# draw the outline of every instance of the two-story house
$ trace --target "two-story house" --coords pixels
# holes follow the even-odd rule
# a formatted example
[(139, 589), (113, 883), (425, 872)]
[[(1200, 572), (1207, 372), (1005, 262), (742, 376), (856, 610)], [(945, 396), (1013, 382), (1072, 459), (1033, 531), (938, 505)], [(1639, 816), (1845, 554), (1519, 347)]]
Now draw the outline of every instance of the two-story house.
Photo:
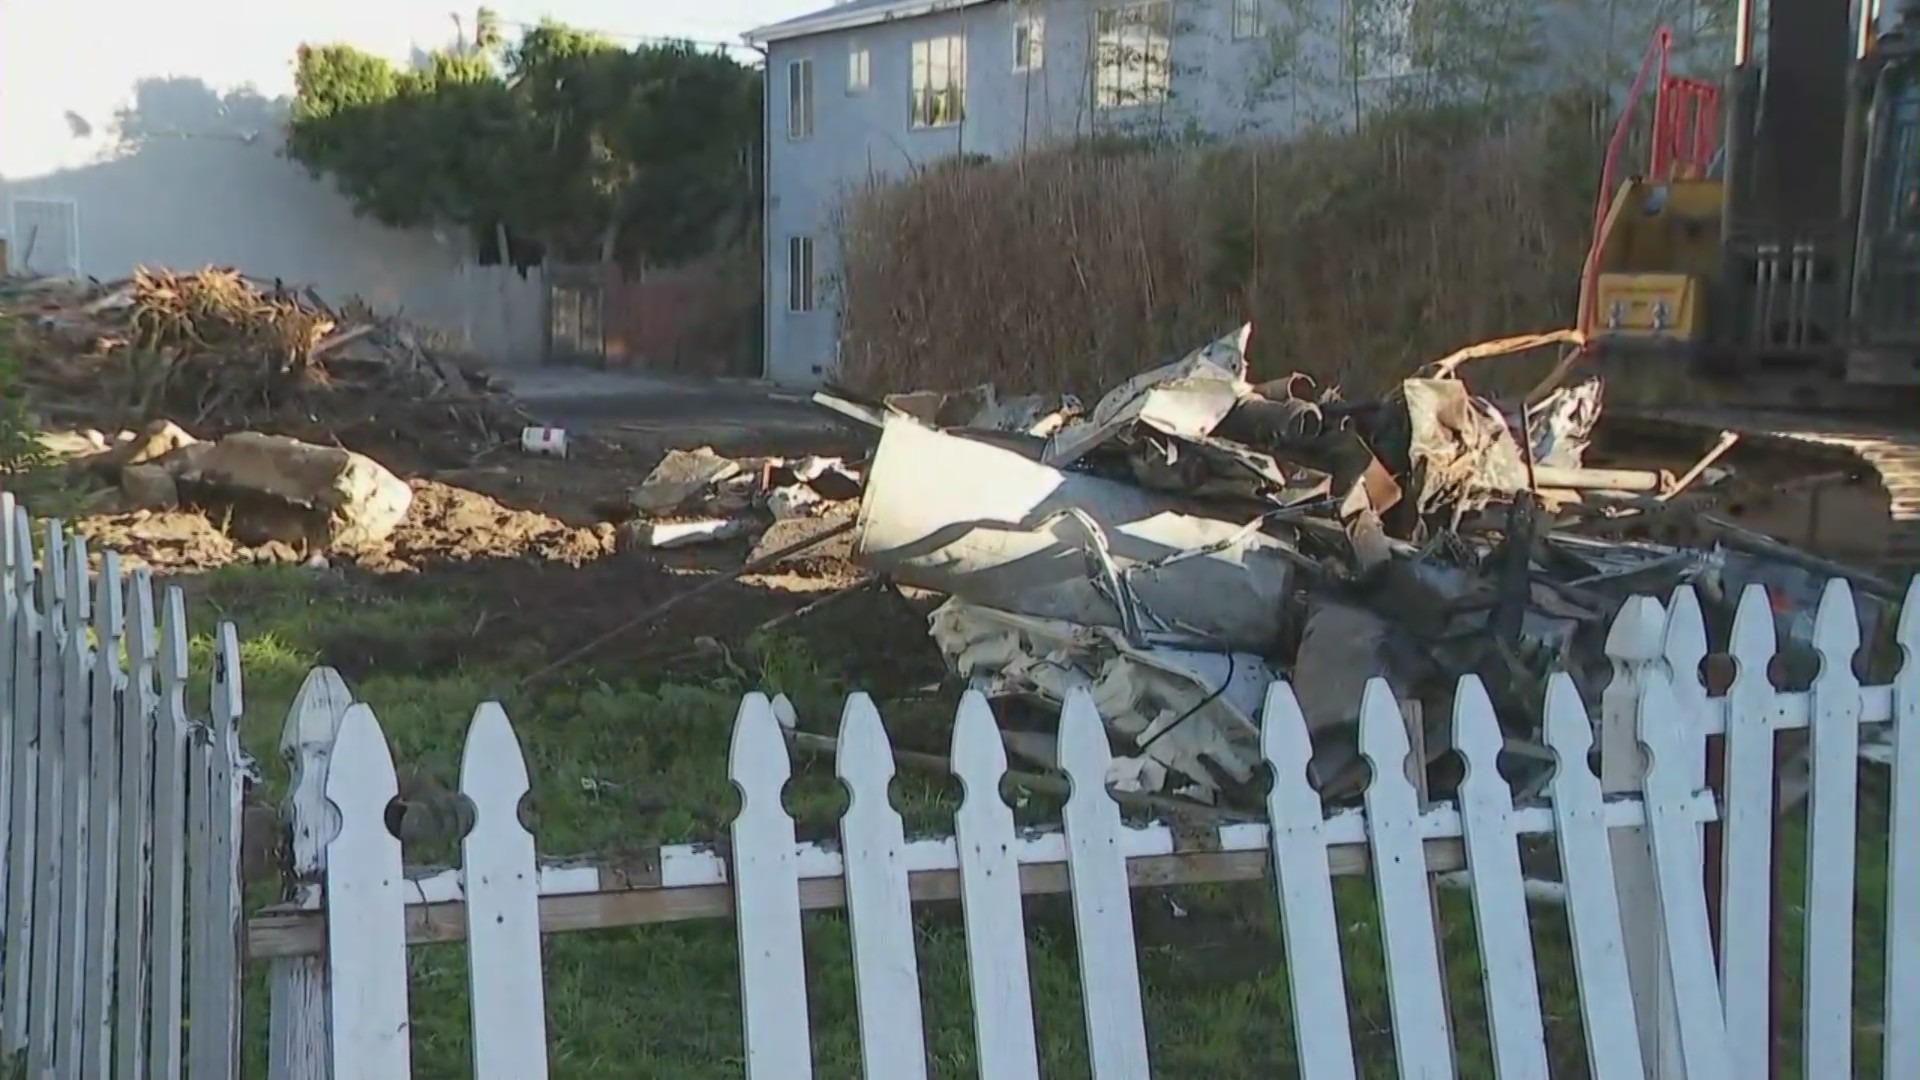
[[(1309, 125), (1344, 122), (1354, 107), (1415, 76), (1413, 42), (1425, 0), (845, 0), (836, 6), (752, 31), (746, 39), (766, 52), (766, 375), (780, 383), (817, 384), (835, 368), (838, 334), (833, 216), (848, 192), (868, 183), (903, 176), (914, 166), (959, 154), (1006, 157), (1069, 136), (1114, 133), (1288, 134)], [(1679, 20), (1696, 26), (1731, 0), (1520, 0), (1535, 66), (1553, 77), (1613, 81), (1638, 56), (1654, 24)], [(1518, 32), (1514, 26), (1492, 25), (1474, 34)], [(1544, 46), (1536, 25), (1550, 8)]]

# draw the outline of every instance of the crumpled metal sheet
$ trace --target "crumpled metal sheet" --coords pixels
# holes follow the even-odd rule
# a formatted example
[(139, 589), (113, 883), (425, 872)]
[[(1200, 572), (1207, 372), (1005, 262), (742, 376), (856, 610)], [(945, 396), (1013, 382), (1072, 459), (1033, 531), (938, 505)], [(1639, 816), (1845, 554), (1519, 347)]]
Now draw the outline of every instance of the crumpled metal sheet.
[(1134, 376), (1102, 397), (1086, 420), (1071, 424), (1053, 436), (1042, 460), (1055, 468), (1067, 466), (1138, 425), (1180, 438), (1197, 439), (1209, 434), (1251, 387), (1246, 381), (1245, 349), (1251, 333), (1251, 323), (1216, 340), (1175, 362)]
[(1190, 515), (1176, 501), (1125, 483), (1047, 467), (998, 446), (932, 431), (909, 419), (889, 419), (869, 471), (854, 547), (855, 560), (904, 584), (945, 593), (990, 607), (1095, 626), (1126, 628), (1136, 636), (1201, 638), (1224, 647), (1260, 651), (1271, 647), (1282, 629), (1298, 553), (1253, 523)]
[(1526, 462), (1503, 417), (1492, 404), (1473, 397), (1462, 382), (1451, 379), (1406, 379), (1399, 393), (1407, 413), (1411, 484), (1421, 514), (1459, 507), (1476, 508), (1493, 496), (1527, 489)]
[[(1215, 790), (1217, 776), (1249, 783), (1259, 765), (1258, 716), (1274, 673), (1260, 657), (1243, 653), (1208, 653), (1169, 647), (1135, 648), (1114, 628), (1081, 625), (984, 607), (955, 598), (941, 605), (929, 618), (931, 635), (952, 668), (988, 696), (1033, 696), (1058, 708), (1072, 689), (1088, 688), (1104, 721), (1143, 756), (1187, 777), (1206, 791)], [(1154, 776), (1149, 769), (1138, 774), (1141, 780)]]

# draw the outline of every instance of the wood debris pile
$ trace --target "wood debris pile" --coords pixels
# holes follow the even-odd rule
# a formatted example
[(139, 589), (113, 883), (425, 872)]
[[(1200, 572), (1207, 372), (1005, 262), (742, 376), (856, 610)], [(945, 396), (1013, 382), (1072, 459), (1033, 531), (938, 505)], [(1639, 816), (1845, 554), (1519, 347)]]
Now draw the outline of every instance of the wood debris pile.
[(429, 333), (356, 304), (336, 311), (311, 290), (254, 280), (234, 270), (211, 267), (190, 273), (141, 269), (128, 279), (106, 283), (51, 279), (13, 280), (0, 285), (0, 313), (14, 318), (27, 357), (22, 375), (49, 416), (101, 425), (134, 426), (162, 418), (214, 433), (257, 428), (343, 442), (462, 444), (468, 453), (512, 438), (530, 419), (489, 377), (428, 344)]

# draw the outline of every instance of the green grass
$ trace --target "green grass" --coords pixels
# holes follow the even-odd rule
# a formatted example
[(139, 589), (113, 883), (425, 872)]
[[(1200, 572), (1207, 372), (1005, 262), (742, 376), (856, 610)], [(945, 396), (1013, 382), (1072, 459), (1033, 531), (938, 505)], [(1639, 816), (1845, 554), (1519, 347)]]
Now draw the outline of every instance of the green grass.
[[(356, 584), (300, 569), (231, 568), (191, 584), (196, 656), (203, 671), (217, 615), (235, 618), (242, 630), (247, 709), (243, 742), (261, 761), (274, 793), (285, 781), (276, 743), (287, 706), (310, 665), (328, 661), (329, 641), (390, 642), (392, 655), (350, 681), (356, 698), (374, 705), (403, 773), (454, 788), (461, 743), (472, 709), (486, 699), (503, 701), (526, 749), (533, 784), (530, 818), (544, 855), (587, 855), (720, 836), (738, 801), (724, 774), (726, 748), (737, 699), (747, 688), (789, 693), (809, 728), (830, 732), (846, 685), (831, 649), (790, 637), (748, 643), (725, 660), (659, 677), (581, 677), (532, 693), (516, 689), (516, 677), (544, 662), (539, 649), (476, 670), (432, 669), (410, 657), (408, 643), (473, 626), (475, 610), (456, 592), (398, 603)], [(553, 1075), (564, 1080), (660, 1075), (693, 1080), (742, 1076), (740, 1001), (732, 924), (717, 920), (545, 938), (547, 1015)], [(1294, 1043), (1287, 971), (1271, 887), (1249, 884), (1136, 893), (1135, 912), (1147, 1021), (1157, 1075), (1235, 1078), (1294, 1074)], [(1062, 898), (1032, 898), (1027, 905), (1029, 951), (1045, 1076), (1088, 1076), (1073, 926)], [(975, 1076), (964, 943), (958, 906), (921, 908), (917, 936), (929, 1055), (938, 1078)], [(1346, 993), (1365, 1077), (1396, 1076), (1385, 970), (1369, 882), (1349, 878), (1336, 890), (1346, 966), (1344, 987), (1327, 979), (1314, 993)], [(860, 1076), (849, 932), (844, 912), (805, 918), (816, 1076)], [(469, 1074), (465, 955), (459, 946), (436, 946), (411, 953), (415, 1075), (449, 1078)], [(1877, 1058), (1885, 881), (1884, 804), (1870, 774), (1863, 804), (1858, 932), (1861, 1076)], [(1460, 1076), (1492, 1076), (1475, 932), (1465, 894), (1445, 890), (1440, 907)], [(1586, 1076), (1580, 1012), (1563, 911), (1542, 905), (1533, 926), (1555, 1077)], [(846, 798), (826, 761), (799, 761), (785, 800), (803, 836), (827, 837)], [(896, 781), (894, 797), (912, 832), (946, 832), (956, 790), (951, 783), (910, 774)], [(1789, 902), (1778, 976), (1788, 983), (1782, 1047), (1789, 1077), (1797, 1077), (1800, 903)], [(248, 977), (248, 1074), (263, 1075), (267, 994), (263, 969)], [(880, 701), (895, 738), (933, 733), (944, 707)], [(1804, 818), (1785, 820), (1788, 896), (1803, 895)]]

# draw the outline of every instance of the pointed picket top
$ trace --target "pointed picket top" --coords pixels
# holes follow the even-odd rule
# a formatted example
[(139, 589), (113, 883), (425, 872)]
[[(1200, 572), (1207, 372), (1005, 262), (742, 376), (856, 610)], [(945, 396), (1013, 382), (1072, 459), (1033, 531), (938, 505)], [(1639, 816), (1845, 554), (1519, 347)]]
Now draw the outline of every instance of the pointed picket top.
[[(151, 573), (147, 567), (133, 568), (127, 587), (125, 644), (130, 677), (136, 692), (152, 694), (151, 681), (157, 646), (155, 622), (156, 615)], [(143, 677), (149, 685), (142, 687), (141, 681)]]
[(1059, 764), (1071, 781), (1069, 803), (1084, 806), (1115, 805), (1105, 786), (1107, 772), (1111, 762), (1111, 753), (1103, 723), (1089, 693), (1078, 688), (1068, 694), (1061, 713), (1057, 749)]
[(30, 515), (24, 506), (15, 504), (10, 511), (11, 535), (17, 596), (21, 603), (28, 603), (34, 596), (37, 575), (34, 558)]
[(329, 935), (328, 947), (332, 986), (333, 1076), (411, 1076), (404, 904), (406, 899), (401, 844), (386, 826), (386, 810), (398, 792), (391, 752), (374, 712), (366, 704), (355, 704), (343, 717), (333, 756), (340, 766), (329, 771), (326, 793), (340, 817), (341, 830), (330, 849), (326, 874), (328, 912), (338, 925), (353, 926), (353, 933)]
[(1667, 612), (1658, 600), (1650, 596), (1636, 595), (1627, 599), (1611, 623), (1605, 645), (1605, 652), (1615, 664), (1617, 672), (1620, 665), (1655, 660), (1662, 655), (1663, 638), (1668, 621)]
[(88, 558), (85, 538), (77, 533), (69, 536), (69, 548), (61, 570), (66, 576), (67, 602), (64, 625), (71, 637), (70, 643), (84, 650), (86, 646), (84, 634), (92, 615), (92, 593), (89, 587)]
[[(849, 694), (844, 706), (836, 743), (835, 774), (848, 785), (850, 797), (849, 815), (871, 811), (876, 800), (884, 812), (892, 810), (887, 798), (887, 785), (895, 774), (895, 762), (883, 722), (869, 695), (862, 691)], [(868, 798), (866, 807), (862, 807), (862, 799), (877, 790), (878, 799)]]
[(1886, 1017), (1883, 1073), (1886, 1080), (1905, 1080), (1920, 1075), (1920, 1025), (1913, 1022), (1914, 1004), (1920, 1001), (1920, 575), (1910, 580), (1897, 625), (1897, 638), (1902, 654), (1901, 668), (1894, 683), (1892, 793), (1889, 827), (1887, 924), (1884, 969), (1886, 973), (1882, 1017)]
[(730, 827), (736, 937), (740, 962), (747, 1080), (810, 1080), (811, 1048), (799, 904), (798, 869), (793, 821), (781, 804), (781, 790), (792, 772), (783, 733), (767, 695), (756, 692), (743, 696), (736, 718), (729, 753), (729, 776), (740, 795), (742, 806)]
[(867, 693), (852, 693), (845, 702), (838, 737), (835, 770), (848, 789), (852, 801), (840, 822), (863, 1065), (866, 1076), (912, 1079), (927, 1073), (908, 872), (901, 855), (904, 842), (902, 817), (890, 804), (888, 786), (896, 768), (882, 720)]
[(989, 702), (979, 690), (969, 689), (962, 696), (957, 710), (950, 751), (953, 773), (962, 784), (963, 794), (960, 812), (976, 811), (975, 816), (985, 820), (996, 820), (1003, 816), (1011, 824), (1013, 815), (1000, 793), (1000, 784), (1008, 768), (1005, 747)]
[(216, 737), (223, 738), (232, 734), (236, 723), (244, 713), (242, 666), (236, 625), (230, 621), (222, 621), (219, 626), (213, 651), (212, 696), (211, 710), (214, 722)]
[(1750, 583), (1744, 589), (1739, 601), (1730, 637), (1729, 652), (1736, 663), (1733, 685), (1738, 686), (1742, 680), (1768, 678), (1767, 667), (1777, 653), (1777, 641), (1775, 617), (1766, 587), (1759, 583)]
[(65, 573), (66, 543), (62, 523), (57, 519), (49, 519), (44, 524), (43, 562), (39, 579), (42, 616), (49, 620), (49, 630), (65, 626), (64, 606), (68, 581)]
[(1557, 759), (1550, 789), (1562, 878), (1566, 885), (1569, 935), (1575, 959), (1590, 1075), (1596, 1080), (1645, 1080), (1646, 1072), (1634, 1009), (1621, 1005), (1632, 1000), (1632, 984), (1623, 945), (1620, 903), (1615, 888), (1612, 850), (1605, 821), (1601, 785), (1587, 761), (1594, 740), (1591, 723), (1577, 688), (1569, 675), (1561, 671), (1549, 677), (1544, 714), (1545, 736)]
[(0, 590), (4, 590), (7, 599), (11, 601), (11, 595), (16, 579), (15, 569), (16, 565), (15, 519), (16, 499), (10, 492), (0, 491)]
[(102, 552), (101, 569), (95, 580), (92, 621), (100, 654), (116, 658), (117, 664), (118, 648), (124, 632), (123, 583), (118, 553), (109, 548)]
[(1301, 1076), (1335, 1080), (1354, 1080), (1357, 1074), (1350, 1035), (1348, 1004), (1344, 993), (1325, 993), (1325, 987), (1342, 985), (1341, 933), (1333, 903), (1324, 813), (1320, 797), (1307, 780), (1312, 752), (1306, 722), (1290, 684), (1277, 680), (1269, 685), (1261, 717), (1260, 746), (1272, 777), (1267, 802), (1275, 886), (1289, 968), (1294, 972), (1314, 972), (1313, 978), (1288, 979)]
[[(474, 712), (463, 751), (460, 778), (461, 791), (474, 803), (476, 822), (486, 820), (490, 827), (504, 825), (510, 821), (518, 828), (518, 804), (530, 787), (523, 751), (506, 713), (498, 702), (488, 701), (480, 704)], [(331, 693), (336, 683), (343, 690), (344, 684), (332, 669), (315, 669), (302, 689), (303, 694), (311, 683)], [(491, 820), (483, 817), (488, 808), (497, 812)]]
[[(1773, 881), (1774, 775), (1774, 734), (1771, 721), (1776, 695), (1766, 668), (1776, 651), (1775, 619), (1765, 586), (1755, 583), (1743, 589), (1732, 628), (1729, 652), (1736, 665), (1726, 696), (1725, 766), (1722, 787), (1722, 881)], [(1723, 889), (1720, 928), (1721, 985), (1735, 1076), (1765, 1076), (1771, 1056), (1771, 889)]]
[(308, 672), (295, 698), (282, 732), (279, 746), (289, 766), (288, 792), (282, 815), (290, 836), (290, 873), (295, 880), (313, 880), (324, 867), (326, 848), (338, 831), (339, 821), (325, 794), (329, 764), (343, 718), (354, 703), (351, 692), (338, 672), (329, 667), (315, 667)]
[(1696, 690), (1704, 696), (1704, 686), (1700, 680), (1700, 665), (1709, 653), (1704, 617), (1695, 589), (1690, 584), (1676, 587), (1669, 603), (1667, 619), (1662, 638), (1662, 656), (1672, 665), (1677, 688), (1684, 696)]
[(518, 819), (518, 807), (530, 787), (523, 752), (505, 712), (497, 702), (484, 702), (474, 712), (462, 757), (459, 788), (475, 809), (474, 825), (462, 842), (464, 879), (468, 908), (469, 997), (475, 1080), (544, 1080), (548, 1070), (535, 842)]
[(782, 730), (766, 695), (756, 691), (744, 696), (737, 714), (729, 749), (729, 776), (739, 790), (742, 800), (741, 817), (761, 816), (770, 812), (785, 816), (780, 800), (781, 790), (791, 777), (791, 764)]
[(1394, 976), (1388, 983), (1397, 1061), (1424, 1064), (1433, 1080), (1451, 1080), (1453, 1055), (1423, 839), (1419, 825), (1421, 810), (1417, 792), (1408, 777), (1409, 742), (1405, 718), (1387, 680), (1377, 676), (1368, 679), (1361, 699), (1359, 746), (1372, 768), (1372, 779), (1363, 795), (1386, 961)]
[(968, 973), (974, 1009), (977, 1065), (981, 1076), (1016, 1080), (1036, 1080), (1040, 1076), (1018, 865), (1014, 852), (1015, 824), (1011, 809), (1001, 795), (1000, 784), (1007, 770), (1006, 751), (986, 696), (971, 688), (963, 694), (956, 715), (950, 754), (953, 771), (963, 787), (962, 801), (955, 815), (955, 832), (968, 957)]
[(1498, 771), (1497, 758), (1504, 746), (1504, 739), (1484, 685), (1478, 678), (1463, 677), (1457, 680), (1453, 714), (1453, 738), (1455, 747), (1460, 753), (1466, 770), (1459, 787), (1490, 795), (1503, 794), (1511, 809), (1511, 789)]
[(1480, 679), (1469, 675), (1458, 680), (1453, 713), (1453, 740), (1467, 768), (1459, 787), (1458, 800), (1469, 871), (1469, 884), (1482, 961), (1482, 973), (1496, 1069), (1499, 1080), (1544, 1080), (1548, 1077), (1545, 1036), (1531, 935), (1509, 931), (1530, 925), (1514, 825), (1511, 789), (1496, 765), (1503, 740), (1491, 701)]
[(1853, 594), (1844, 579), (1828, 580), (1814, 620), (1813, 643), (1822, 663), (1809, 691), (1809, 784), (1807, 799), (1807, 868), (1805, 884), (1806, 939), (1804, 947), (1803, 1074), (1807, 1076), (1852, 1076), (1854, 906), (1855, 894), (1860, 685), (1852, 665), (1861, 640)]
[(161, 618), (158, 654), (158, 675), (164, 692), (184, 694), (189, 673), (190, 650), (187, 634), (184, 594), (179, 586), (169, 586), (166, 590)]
[(1815, 649), (1820, 653), (1823, 663), (1820, 678), (1839, 676), (1843, 672), (1851, 676), (1854, 657), (1861, 644), (1858, 616), (1852, 589), (1844, 579), (1834, 578), (1827, 581), (1816, 612), (1813, 635)]

